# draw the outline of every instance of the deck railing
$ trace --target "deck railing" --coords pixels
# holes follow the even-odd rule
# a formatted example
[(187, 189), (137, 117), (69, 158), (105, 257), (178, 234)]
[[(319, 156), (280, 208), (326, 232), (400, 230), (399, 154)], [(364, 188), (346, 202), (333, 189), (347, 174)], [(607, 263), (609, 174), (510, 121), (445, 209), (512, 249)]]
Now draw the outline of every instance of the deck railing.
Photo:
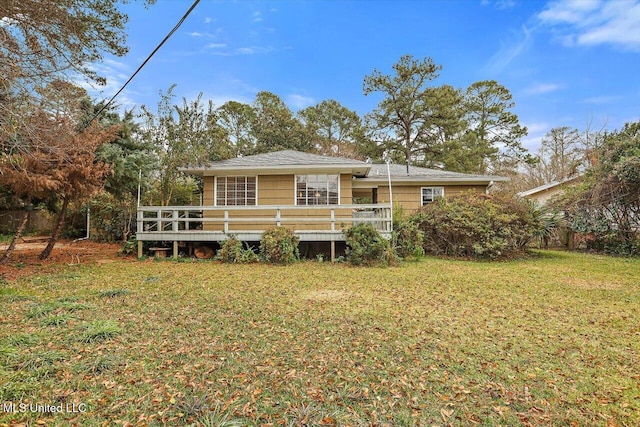
[(257, 232), (255, 224), (264, 225), (264, 229), (274, 226), (287, 226), (299, 231), (321, 231), (340, 232), (345, 227), (367, 222), (372, 224), (378, 231), (389, 234), (392, 230), (391, 204), (352, 204), (346, 205), (297, 206), (227, 206), (222, 207), (206, 206), (140, 206), (137, 211), (137, 233), (153, 232), (183, 233), (196, 233), (201, 230), (234, 233), (244, 231), (242, 224), (248, 224), (247, 229)]

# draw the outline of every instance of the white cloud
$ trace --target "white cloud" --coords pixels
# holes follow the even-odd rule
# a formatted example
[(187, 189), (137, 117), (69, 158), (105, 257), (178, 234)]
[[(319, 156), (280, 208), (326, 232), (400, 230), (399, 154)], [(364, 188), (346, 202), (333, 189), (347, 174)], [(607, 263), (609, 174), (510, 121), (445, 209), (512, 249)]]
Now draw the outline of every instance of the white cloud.
[(185, 33), (188, 35), (194, 37), (200, 37), (204, 36), (204, 34), (199, 32), (188, 32), (190, 33)]
[(307, 97), (299, 94), (289, 94), (286, 98), (288, 104), (295, 109), (302, 109), (314, 104), (315, 104), (315, 99), (311, 97)]
[[(509, 9), (517, 5), (517, 2), (514, 0), (497, 0), (493, 2), (493, 7), (496, 9), (500, 10), (504, 10)], [(491, 5), (491, 1), (489, 0), (481, 0), (480, 4), (482, 5), (480, 6), (487, 6)]]
[(600, 96), (592, 97), (582, 100), (581, 102), (585, 104), (607, 104), (612, 103), (619, 100), (620, 98), (619, 96), (615, 96), (612, 95), (608, 96)]
[(227, 47), (227, 44), (225, 43), (211, 43), (207, 45), (206, 48), (215, 49), (217, 49)]
[[(89, 68), (97, 73), (97, 74), (106, 78), (106, 85), (99, 86), (79, 77), (74, 83), (86, 90), (92, 98), (108, 100), (115, 94), (130, 77), (131, 70), (129, 66), (123, 63), (110, 58), (105, 58), (102, 62), (92, 64)], [(138, 103), (134, 99), (136, 93), (125, 89), (114, 101), (115, 105), (120, 107), (121, 110), (134, 108)]]
[(263, 54), (267, 54), (272, 52), (276, 50), (273, 47), (269, 46), (253, 46), (251, 47), (243, 47), (236, 49), (235, 54), (244, 55)]
[(263, 18), (261, 16), (261, 12), (257, 11), (253, 13), (253, 21), (255, 22), (259, 22), (263, 21)]
[(513, 0), (498, 0), (495, 4), (496, 9), (502, 10), (509, 9), (515, 6), (516, 4), (517, 3)]
[(567, 46), (592, 46), (604, 44), (612, 45), (625, 50), (640, 51), (640, 0), (622, 0), (602, 2), (601, 0), (559, 0), (549, 4), (537, 17), (542, 24), (552, 27), (559, 32), (558, 39)]
[(129, 66), (123, 62), (117, 61), (113, 59), (109, 58), (103, 58), (102, 63), (109, 67), (127, 71), (131, 70)]
[(485, 70), (493, 73), (497, 73), (503, 70), (515, 59), (529, 48), (533, 39), (532, 34), (532, 30), (523, 25), (522, 27), (522, 31), (514, 36), (512, 40), (503, 44), (496, 54), (495, 53), (485, 66)]
[(528, 133), (527, 137), (522, 139), (522, 145), (532, 153), (536, 151), (540, 145), (542, 139), (548, 132), (552, 127), (552, 126), (545, 122), (533, 122), (531, 123), (522, 123), (527, 127)]
[(538, 95), (553, 92), (562, 89), (564, 86), (560, 84), (550, 83), (537, 83), (529, 87), (524, 90), (525, 93), (531, 95)]
[(213, 22), (213, 19), (209, 17), (205, 17), (204, 22), (205, 24), (209, 24), (209, 23)]
[(534, 123), (525, 124), (527, 128), (530, 135), (535, 134), (546, 133), (551, 127), (548, 123), (544, 122), (532, 122)]
[(537, 16), (541, 21), (549, 23), (559, 22), (573, 23), (577, 24), (583, 22), (587, 15), (598, 10), (601, 0), (583, 0), (579, 1), (567, 0), (560, 0), (548, 4), (546, 8)]

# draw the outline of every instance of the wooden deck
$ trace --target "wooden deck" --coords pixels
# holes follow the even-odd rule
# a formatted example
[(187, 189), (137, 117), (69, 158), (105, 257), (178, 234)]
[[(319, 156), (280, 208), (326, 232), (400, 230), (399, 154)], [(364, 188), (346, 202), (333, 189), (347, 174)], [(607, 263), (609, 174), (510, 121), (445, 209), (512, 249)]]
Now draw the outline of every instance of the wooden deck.
[(298, 206), (227, 206), (223, 207), (203, 206), (147, 206), (139, 207), (137, 213), (137, 225), (138, 255), (142, 257), (142, 241), (173, 242), (173, 252), (176, 257), (179, 242), (220, 242), (233, 235), (242, 241), (259, 241), (263, 232), (270, 227), (283, 226), (292, 229), (301, 241), (335, 242), (345, 240), (342, 230), (353, 225), (369, 222), (384, 236), (390, 239), (392, 230), (392, 213), (390, 204), (354, 204), (348, 205)]

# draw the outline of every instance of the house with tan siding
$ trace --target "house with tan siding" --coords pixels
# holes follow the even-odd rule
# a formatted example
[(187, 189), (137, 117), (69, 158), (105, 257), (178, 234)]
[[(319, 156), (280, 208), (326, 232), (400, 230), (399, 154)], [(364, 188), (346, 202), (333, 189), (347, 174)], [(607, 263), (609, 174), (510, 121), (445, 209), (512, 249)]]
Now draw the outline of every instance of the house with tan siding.
[(182, 172), (203, 177), (202, 206), (142, 206), (138, 208), (137, 225), (138, 254), (142, 257), (142, 241), (173, 243), (173, 254), (177, 255), (180, 244), (190, 247), (208, 242), (221, 242), (233, 234), (243, 241), (258, 242), (266, 229), (276, 226), (291, 228), (302, 241), (317, 244), (324, 242), (330, 246), (333, 258), (336, 242), (344, 242), (343, 229), (362, 222), (369, 222), (385, 236), (390, 238), (392, 231), (392, 206), (399, 205), (409, 214), (440, 197), (450, 197), (467, 191), (486, 192), (493, 182), (507, 180), (503, 177), (467, 174), (409, 166), (390, 164), (373, 164), (356, 160), (286, 150), (219, 161), (203, 166), (185, 168)]

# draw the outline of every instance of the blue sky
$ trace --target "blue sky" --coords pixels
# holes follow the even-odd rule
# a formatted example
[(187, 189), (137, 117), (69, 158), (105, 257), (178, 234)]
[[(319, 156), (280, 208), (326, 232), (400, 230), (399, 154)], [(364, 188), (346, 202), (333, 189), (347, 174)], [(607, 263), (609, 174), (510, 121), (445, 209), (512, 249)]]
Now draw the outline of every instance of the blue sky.
[[(512, 92), (516, 106), (513, 110), (530, 130), (523, 144), (534, 151), (542, 137), (552, 128), (561, 126), (618, 129), (626, 122), (640, 120), (640, 0), (588, 0), (566, 1), (499, 0), (401, 1), (380, 0), (252, 1), (220, 1), (202, 0), (176, 34), (170, 39), (117, 99), (120, 105), (128, 108), (145, 104), (154, 110), (161, 92), (175, 82), (177, 98), (194, 98), (201, 92), (218, 106), (229, 100), (251, 103), (257, 92), (265, 90), (278, 94), (293, 111), (331, 98), (362, 115), (373, 110), (382, 97), (374, 95), (364, 96), (362, 90), (363, 77), (376, 69), (388, 74), (401, 55), (410, 54), (417, 58), (430, 57), (443, 68), (434, 85), (448, 84), (463, 89), (476, 81), (494, 79)], [(148, 9), (137, 3), (127, 5), (129, 54), (122, 58), (108, 58), (96, 67), (109, 79), (102, 96), (110, 96), (117, 90), (191, 5), (191, 1), (160, 0)]]

